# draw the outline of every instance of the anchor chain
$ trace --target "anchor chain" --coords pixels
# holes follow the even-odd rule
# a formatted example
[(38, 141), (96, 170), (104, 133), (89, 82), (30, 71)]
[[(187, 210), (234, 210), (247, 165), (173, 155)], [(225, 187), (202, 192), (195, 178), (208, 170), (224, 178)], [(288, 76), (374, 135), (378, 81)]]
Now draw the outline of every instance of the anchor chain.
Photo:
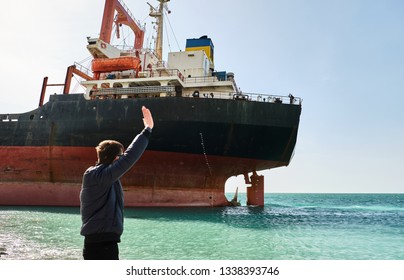
[(208, 168), (210, 175), (212, 175), (212, 173), (211, 166), (210, 166), (206, 152), (205, 146), (204, 143), (203, 135), (204, 134), (200, 133), (199, 132), (201, 140), (201, 144), (203, 151), (203, 153), (205, 158), (206, 164)]

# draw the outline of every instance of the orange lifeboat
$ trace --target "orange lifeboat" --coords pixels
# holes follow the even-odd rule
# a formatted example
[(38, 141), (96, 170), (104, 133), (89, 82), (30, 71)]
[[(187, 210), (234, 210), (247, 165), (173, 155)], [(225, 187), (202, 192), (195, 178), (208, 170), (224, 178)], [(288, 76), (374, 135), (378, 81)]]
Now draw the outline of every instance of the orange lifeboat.
[(127, 57), (109, 58), (97, 58), (93, 59), (92, 64), (92, 70), (97, 73), (102, 73), (116, 71), (132, 70), (130, 69), (136, 70), (138, 69), (141, 63), (140, 59), (136, 57), (132, 57), (128, 56)]

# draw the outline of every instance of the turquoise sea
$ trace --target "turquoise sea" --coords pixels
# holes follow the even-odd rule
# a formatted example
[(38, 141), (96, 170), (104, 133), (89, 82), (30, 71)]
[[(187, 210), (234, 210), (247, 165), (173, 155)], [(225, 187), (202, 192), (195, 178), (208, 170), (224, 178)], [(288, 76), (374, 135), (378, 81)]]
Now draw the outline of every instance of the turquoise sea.
[[(120, 259), (133, 260), (137, 259), (146, 260), (257, 260), (404, 260), (404, 194), (266, 194), (264, 207), (190, 208), (143, 208), (125, 209), (125, 229), (120, 246)], [(0, 206), (0, 260), (69, 259), (82, 259), (81, 254), (83, 239), (79, 234), (81, 222), (78, 208), (54, 207), (10, 207)], [(245, 194), (239, 194), (240, 201), (245, 204)]]

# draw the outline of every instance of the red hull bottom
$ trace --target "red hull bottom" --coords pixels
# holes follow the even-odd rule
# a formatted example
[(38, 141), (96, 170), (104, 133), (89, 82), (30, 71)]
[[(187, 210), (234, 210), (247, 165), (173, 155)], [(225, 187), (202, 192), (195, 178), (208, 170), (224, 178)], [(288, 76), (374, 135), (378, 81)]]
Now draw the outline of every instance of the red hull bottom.
[[(206, 206), (215, 207), (233, 205), (227, 199), (224, 193), (225, 180), (234, 175), (243, 174), (256, 170), (272, 168), (276, 163), (271, 162), (209, 156), (209, 163), (203, 154), (192, 155), (164, 152), (146, 151), (142, 157), (129, 172), (123, 176), (122, 183), (124, 190), (125, 207), (144, 207), (148, 206), (161, 207)], [(0, 180), (0, 205), (72, 206), (79, 206), (79, 197), (83, 172), (91, 165), (94, 164), (96, 156), (94, 148), (82, 147), (6, 147), (0, 150), (0, 158), (6, 159), (0, 163), (2, 172)], [(257, 176), (245, 181), (251, 185), (247, 194), (247, 204), (263, 206), (264, 189), (262, 176)]]
[[(72, 183), (20, 182), (16, 183), (10, 182), (0, 182), (0, 205), (39, 206), (80, 206), (79, 196), (81, 185)], [(174, 207), (197, 206), (229, 206), (230, 204), (221, 190), (210, 190), (194, 189), (188, 190), (184, 189), (178, 190), (164, 190), (166, 189), (155, 190), (148, 188), (141, 188), (137, 186), (136, 188), (128, 187), (124, 187), (124, 191), (125, 207)]]

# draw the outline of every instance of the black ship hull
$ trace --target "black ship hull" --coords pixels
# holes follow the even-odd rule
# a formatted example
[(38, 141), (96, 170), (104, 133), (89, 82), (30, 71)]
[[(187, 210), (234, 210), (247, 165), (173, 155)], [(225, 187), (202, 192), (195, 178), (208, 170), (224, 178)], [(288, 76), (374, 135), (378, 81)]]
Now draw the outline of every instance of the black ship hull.
[[(0, 182), (0, 204), (43, 205), (78, 205), (78, 193), (83, 173), (88, 166), (94, 164), (96, 157), (94, 148), (101, 140), (114, 139), (121, 142), (126, 146), (143, 127), (140, 110), (143, 105), (151, 109), (156, 124), (147, 151), (134, 169), (124, 176), (123, 183), (126, 191), (125, 200), (127, 206), (221, 206), (229, 204), (224, 195), (224, 184), (229, 177), (288, 165), (292, 157), (297, 137), (301, 108), (300, 104), (275, 103), (228, 99), (180, 97), (150, 98), (104, 99), (85, 100), (82, 94), (52, 95), (50, 101), (37, 109), (27, 113), (11, 115), (1, 115), (0, 150), (2, 175)], [(39, 198), (41, 188), (50, 195), (45, 198)]]

